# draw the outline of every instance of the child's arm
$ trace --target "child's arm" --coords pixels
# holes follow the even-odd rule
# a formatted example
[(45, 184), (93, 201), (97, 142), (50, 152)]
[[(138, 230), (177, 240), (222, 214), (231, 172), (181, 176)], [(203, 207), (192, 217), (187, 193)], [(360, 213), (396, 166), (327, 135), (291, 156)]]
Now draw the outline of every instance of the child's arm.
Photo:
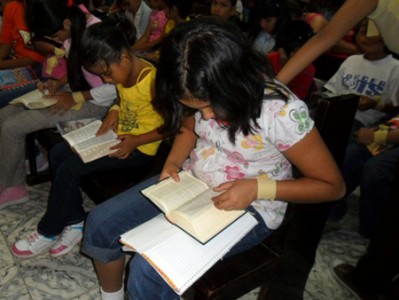
[(179, 181), (178, 171), (181, 167), (183, 163), (189, 156), (192, 150), (195, 146), (198, 138), (194, 131), (195, 121), (194, 116), (189, 116), (184, 119), (181, 129), (179, 133), (175, 136), (171, 151), (170, 152), (165, 163), (162, 171), (160, 175), (161, 180), (167, 177), (172, 177), (174, 180)]
[(132, 46), (133, 51), (151, 50), (152, 49), (159, 45), (164, 38), (166, 33), (162, 32), (161, 36), (157, 39), (152, 41), (149, 41), (150, 36), (152, 32), (152, 28), (150, 23), (149, 23), (145, 32), (141, 38)]
[[(306, 203), (329, 201), (338, 199), (344, 196), (345, 190), (345, 186), (342, 177), (338, 168), (330, 153), (321, 138), (317, 130), (314, 127), (303, 139), (284, 152), (284, 155), (289, 159), (291, 163), (297, 167), (302, 175), (300, 178), (292, 180), (280, 180), (276, 182), (276, 199), (289, 202)], [(227, 210), (243, 209), (249, 206), (251, 202), (257, 199), (257, 179), (247, 179), (231, 182), (227, 182), (214, 189), (217, 191), (226, 191), (213, 199), (217, 208)]]

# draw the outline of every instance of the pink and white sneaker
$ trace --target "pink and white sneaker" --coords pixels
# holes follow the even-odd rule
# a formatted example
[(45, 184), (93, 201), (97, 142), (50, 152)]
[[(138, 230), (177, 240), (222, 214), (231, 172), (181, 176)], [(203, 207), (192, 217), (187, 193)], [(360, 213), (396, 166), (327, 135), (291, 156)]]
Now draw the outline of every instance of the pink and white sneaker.
[(56, 237), (47, 237), (42, 235), (35, 230), (26, 238), (20, 240), (16, 242), (13, 246), (11, 250), (14, 256), (22, 258), (26, 258), (33, 257), (42, 253), (43, 253), (53, 245), (56, 241)]
[(12, 205), (19, 204), (26, 202), (29, 200), (29, 196), (27, 191), (25, 187), (23, 186), (17, 186), (13, 187), (9, 187), (2, 190), (0, 194), (0, 209), (2, 209)]
[(54, 245), (51, 246), (49, 253), (51, 257), (58, 257), (64, 255), (68, 253), (81, 241), (83, 233), (84, 223), (82, 220), (82, 222), (65, 227), (62, 233), (59, 235), (57, 240)]

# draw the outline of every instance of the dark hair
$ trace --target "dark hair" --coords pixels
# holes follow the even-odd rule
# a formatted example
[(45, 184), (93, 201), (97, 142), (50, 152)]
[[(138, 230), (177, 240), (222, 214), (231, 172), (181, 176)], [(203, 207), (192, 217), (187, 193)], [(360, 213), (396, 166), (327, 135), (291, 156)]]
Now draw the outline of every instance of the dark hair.
[(68, 81), (70, 86), (73, 91), (84, 90), (90, 89), (90, 86), (84, 76), (79, 62), (78, 51), (82, 36), (83, 33), (86, 27), (86, 16), (78, 6), (81, 2), (77, 0), (74, 0), (72, 6), (67, 5), (68, 0), (31, 0), (27, 2), (25, 16), (27, 25), (31, 32), (37, 37), (41, 37), (51, 35), (63, 28), (63, 23), (65, 19), (69, 19), (71, 22), (71, 46), (67, 60), (68, 76)]
[(125, 16), (117, 16), (115, 15), (104, 20), (103, 22), (95, 24), (87, 28), (83, 36), (82, 43), (81, 41), (80, 56), (81, 62), (85, 68), (89, 69), (102, 63), (108, 69), (110, 64), (120, 61), (121, 55), (124, 50), (130, 53), (131, 51), (131, 45), (134, 44), (136, 37), (136, 31), (134, 26)]
[(287, 11), (286, 1), (280, 0), (265, 0), (256, 3), (254, 10), (254, 20), (251, 28), (249, 29), (248, 34), (249, 39), (253, 42), (261, 31), (262, 29), (259, 23), (260, 20), (268, 18), (273, 17), (277, 18), (277, 21), (271, 35), (276, 36), (278, 35), (280, 31), (282, 26), (287, 22), (291, 20), (291, 15)]
[[(228, 123), (227, 128), (230, 140), (234, 142), (236, 133), (240, 131), (247, 135), (258, 127), (255, 120), (260, 116), (262, 104), (264, 97), (265, 81), (272, 85), (273, 72), (265, 58), (255, 53), (241, 33), (238, 27), (233, 24), (210, 17), (201, 17), (189, 22), (185, 22), (177, 26), (164, 41), (161, 51), (156, 80), (156, 98), (153, 104), (165, 119), (163, 131), (170, 134), (178, 133), (183, 117), (190, 112), (178, 101), (182, 99), (196, 99), (208, 101), (217, 118)], [(279, 94), (279, 90), (274, 83), (273, 91)]]
[(182, 19), (186, 19), (189, 15), (191, 12), (193, 4), (193, 0), (165, 0), (165, 5), (171, 8), (172, 7), (174, 6), (177, 7), (179, 15)]
[(295, 20), (285, 24), (276, 40), (276, 48), (283, 48), (285, 51), (288, 58), (291, 54), (291, 53), (297, 50), (313, 36), (314, 34), (313, 30), (310, 25), (306, 22), (302, 20)]

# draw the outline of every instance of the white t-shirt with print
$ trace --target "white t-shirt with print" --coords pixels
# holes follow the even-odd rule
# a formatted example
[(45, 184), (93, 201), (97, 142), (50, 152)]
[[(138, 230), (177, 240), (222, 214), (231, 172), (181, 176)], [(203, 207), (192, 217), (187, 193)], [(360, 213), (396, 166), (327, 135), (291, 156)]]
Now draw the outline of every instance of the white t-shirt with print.
[[(261, 117), (257, 120), (260, 127), (257, 133), (245, 136), (241, 133), (237, 134), (235, 144), (230, 142), (227, 130), (220, 125), (215, 119), (203, 120), (199, 111), (195, 115), (195, 131), (199, 137), (195, 149), (191, 152), (190, 157), (184, 164), (183, 169), (189, 171), (212, 187), (228, 181), (232, 181), (244, 178), (255, 178), (264, 173), (270, 178), (277, 180), (292, 179), (292, 166), (282, 152), (298, 142), (313, 128), (314, 122), (309, 117), (306, 103), (296, 98), (290, 98), (287, 102), (280, 100), (265, 100), (262, 109)], [(252, 204), (257, 211), (261, 214), (267, 226), (272, 229), (276, 229), (281, 223), (287, 206), (286, 202), (278, 201), (256, 200)]]
[[(380, 96), (382, 101), (387, 104), (390, 103), (394, 106), (399, 105), (399, 61), (391, 56), (393, 55), (388, 55), (382, 59), (373, 61), (365, 59), (363, 55), (352, 55), (345, 60), (337, 71), (329, 81), (325, 84), (324, 88), (328, 90), (330, 95), (335, 96), (349, 94), (364, 95), (369, 97)], [(368, 109), (362, 111), (358, 110), (354, 118), (359, 121), (365, 126), (369, 127), (373, 126), (388, 114), (375, 109)]]

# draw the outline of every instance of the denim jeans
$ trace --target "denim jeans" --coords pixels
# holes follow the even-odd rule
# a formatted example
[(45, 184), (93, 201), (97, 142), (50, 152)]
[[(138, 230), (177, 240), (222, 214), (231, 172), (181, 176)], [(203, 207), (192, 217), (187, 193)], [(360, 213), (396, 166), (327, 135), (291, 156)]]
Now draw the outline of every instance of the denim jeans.
[[(141, 190), (155, 183), (159, 177), (154, 177), (137, 185), (92, 209), (86, 221), (86, 225), (82, 249), (84, 253), (96, 260), (106, 263), (123, 258), (124, 256), (119, 241), (120, 235), (129, 230), (136, 227), (159, 214), (158, 208), (154, 205), (141, 194)], [(141, 300), (152, 299), (179, 299), (179, 297), (169, 286), (148, 262), (141, 255), (135, 255), (130, 263), (130, 270), (127, 285), (129, 299)], [(252, 206), (248, 209), (252, 212), (259, 223), (237, 244), (232, 248), (228, 255), (233, 255), (243, 251), (252, 247), (259, 243), (273, 231), (268, 228), (261, 217)]]
[(103, 157), (88, 163), (83, 163), (77, 154), (73, 153), (69, 146), (66, 142), (62, 142), (54, 146), (50, 153), (50, 165), (52, 173), (52, 183), (46, 212), (38, 224), (38, 231), (42, 234), (48, 236), (55, 236), (61, 233), (65, 226), (77, 223), (83, 220), (86, 216), (85, 210), (82, 206), (83, 199), (80, 190), (80, 181), (83, 176), (92, 172), (100, 170), (112, 170), (135, 167), (142, 165), (150, 161), (153, 157), (144, 154), (137, 150), (133, 151), (128, 158), (124, 159), (109, 157)]
[(369, 151), (366, 146), (360, 144), (352, 143), (347, 147), (342, 172), (347, 188), (347, 194), (353, 192), (356, 187), (360, 185), (361, 198), (360, 196), (359, 229), (360, 233), (366, 236), (370, 236), (375, 229), (382, 210), (386, 204), (393, 185), (395, 168), (399, 160), (399, 147), (397, 147), (387, 150), (374, 157)]

